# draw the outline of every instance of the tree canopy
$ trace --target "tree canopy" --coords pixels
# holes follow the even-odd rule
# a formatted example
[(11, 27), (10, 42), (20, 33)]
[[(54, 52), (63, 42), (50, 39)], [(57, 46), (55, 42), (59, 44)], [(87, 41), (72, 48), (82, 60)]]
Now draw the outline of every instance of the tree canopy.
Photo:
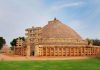
[(100, 46), (100, 40), (98, 39), (86, 39), (88, 42), (89, 45), (91, 43), (96, 46)]
[(100, 46), (100, 40), (99, 39), (95, 39), (94, 41), (93, 39), (93, 45)]
[(2, 37), (0, 37), (0, 50), (2, 48), (5, 43), (6, 45), (6, 42), (4, 38)]

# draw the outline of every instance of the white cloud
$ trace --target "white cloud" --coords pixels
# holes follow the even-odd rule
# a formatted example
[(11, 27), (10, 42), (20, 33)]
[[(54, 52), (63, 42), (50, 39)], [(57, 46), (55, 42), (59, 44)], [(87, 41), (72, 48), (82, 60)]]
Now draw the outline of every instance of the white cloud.
[(51, 11), (57, 11), (61, 9), (66, 8), (78, 6), (84, 4), (84, 2), (74, 2), (72, 3), (66, 3), (59, 5), (56, 6), (56, 5), (51, 8)]

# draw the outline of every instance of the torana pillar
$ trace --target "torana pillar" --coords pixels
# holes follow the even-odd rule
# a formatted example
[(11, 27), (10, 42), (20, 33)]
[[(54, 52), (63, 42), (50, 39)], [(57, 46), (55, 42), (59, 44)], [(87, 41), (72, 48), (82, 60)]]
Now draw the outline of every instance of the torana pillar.
[(30, 42), (28, 38), (27, 39), (27, 45), (26, 56), (29, 57), (30, 55)]

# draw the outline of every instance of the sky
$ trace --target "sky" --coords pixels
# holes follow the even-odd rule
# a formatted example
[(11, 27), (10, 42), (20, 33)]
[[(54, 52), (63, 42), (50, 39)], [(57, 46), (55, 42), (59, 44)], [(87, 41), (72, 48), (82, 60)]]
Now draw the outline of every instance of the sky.
[(16, 38), (20, 36), (25, 36), (25, 29), (28, 28), (33, 27), (31, 26), (37, 27), (41, 26), (42, 27), (48, 23), (48, 21), (53, 20), (55, 17), (63, 23), (69, 26), (75, 30), (83, 39), (87, 38), (100, 39), (100, 0), (0, 0), (0, 36), (4, 37), (6, 40), (8, 45), (9, 45), (13, 38)]

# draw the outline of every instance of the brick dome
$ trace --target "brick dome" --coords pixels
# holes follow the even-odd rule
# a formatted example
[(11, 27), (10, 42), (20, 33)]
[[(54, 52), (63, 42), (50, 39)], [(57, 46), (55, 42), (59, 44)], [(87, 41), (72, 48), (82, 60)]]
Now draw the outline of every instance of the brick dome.
[(47, 25), (43, 27), (42, 32), (42, 38), (67, 38), (76, 39), (80, 40), (81, 38), (73, 29), (59, 21), (60, 20), (54, 19), (53, 21), (49, 21)]

